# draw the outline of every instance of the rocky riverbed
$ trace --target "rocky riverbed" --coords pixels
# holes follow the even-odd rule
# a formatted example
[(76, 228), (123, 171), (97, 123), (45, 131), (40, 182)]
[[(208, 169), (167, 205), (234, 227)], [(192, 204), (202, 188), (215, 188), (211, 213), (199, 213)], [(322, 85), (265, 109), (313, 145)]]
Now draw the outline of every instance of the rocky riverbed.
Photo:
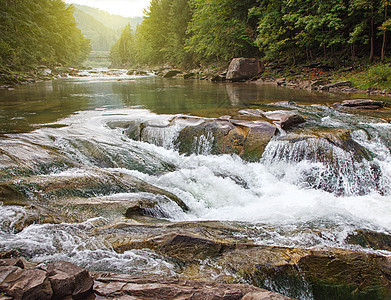
[[(0, 137), (0, 202), (0, 246), (2, 261), (0, 288), (6, 298), (38, 291), (41, 298), (66, 297), (87, 293), (96, 298), (156, 298), (158, 294), (166, 300), (175, 297), (207, 299), (285, 299), (280, 295), (300, 299), (386, 299), (391, 296), (390, 273), (391, 226), (389, 219), (390, 171), (390, 113), (387, 102), (368, 99), (342, 99), (336, 103), (304, 105), (289, 101), (278, 101), (230, 110), (228, 114), (212, 117), (183, 114), (156, 114), (140, 107), (124, 108), (101, 107), (78, 112), (29, 132), (7, 133)], [(122, 77), (114, 78), (117, 85), (130, 85)], [(37, 285), (22, 284), (23, 277), (28, 281), (32, 275)], [(70, 286), (72, 290), (60, 291), (54, 284)], [(88, 285), (76, 288), (79, 281)], [(85, 78), (89, 88), (93, 85)]]

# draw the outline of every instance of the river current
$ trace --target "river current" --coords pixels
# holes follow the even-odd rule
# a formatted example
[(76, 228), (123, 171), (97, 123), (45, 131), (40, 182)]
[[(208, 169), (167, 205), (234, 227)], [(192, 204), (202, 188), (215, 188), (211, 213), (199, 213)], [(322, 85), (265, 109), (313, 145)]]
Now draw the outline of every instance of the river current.
[[(217, 220), (239, 225), (242, 229), (238, 234), (258, 244), (319, 249), (333, 247), (380, 253), (387, 256), (391, 253), (348, 244), (345, 238), (356, 230), (366, 230), (391, 234), (391, 166), (390, 143), (391, 125), (387, 120), (389, 114), (353, 113), (334, 110), (332, 104), (352, 96), (305, 92), (252, 83), (222, 84), (196, 80), (164, 79), (152, 76), (128, 76), (122, 71), (103, 71), (84, 72), (85, 77), (67, 78), (0, 91), (0, 182), (15, 187), (25, 186), (31, 188), (27, 178), (33, 176), (35, 181), (42, 183), (51, 178), (79, 178), (86, 176), (97, 181), (109, 174), (131, 175), (178, 197), (190, 208), (185, 212), (172, 202), (164, 203), (160, 206), (171, 222)], [(305, 116), (308, 121), (302, 128), (350, 129), (352, 139), (371, 153), (371, 159), (355, 160), (350, 152), (311, 140), (304, 140), (293, 143), (276, 138), (269, 142), (263, 155), (258, 161), (246, 161), (235, 155), (210, 155), (208, 136), (197, 143), (198, 147), (191, 155), (180, 154), (173, 143), (179, 129), (175, 127), (165, 131), (148, 132), (149, 139), (157, 142), (134, 141), (124, 134), (123, 129), (109, 127), (114, 122), (139, 121), (167, 122), (177, 115), (190, 115), (213, 118), (225, 115), (233, 115), (248, 108), (267, 110), (294, 110)], [(30, 206), (7, 203), (3, 194), (4, 205), (0, 205), (0, 250), (17, 249), (25, 256), (37, 263), (64, 259), (94, 270), (123, 272), (135, 274), (158, 274), (175, 275), (174, 264), (149, 250), (134, 250), (117, 253), (105, 241), (104, 237), (91, 233), (97, 228), (111, 224), (118, 216), (105, 215), (76, 222), (34, 222), (18, 230), (16, 225), (29, 217)], [(159, 196), (146, 192), (128, 191), (119, 184), (119, 188), (94, 189), (89, 197), (117, 201), (138, 196), (153, 198)], [(315, 155), (318, 149), (332, 149), (332, 156), (326, 162)], [(41, 201), (37, 191), (27, 189), (25, 193), (32, 202)], [(44, 203), (64, 201), (61, 195), (53, 194)]]

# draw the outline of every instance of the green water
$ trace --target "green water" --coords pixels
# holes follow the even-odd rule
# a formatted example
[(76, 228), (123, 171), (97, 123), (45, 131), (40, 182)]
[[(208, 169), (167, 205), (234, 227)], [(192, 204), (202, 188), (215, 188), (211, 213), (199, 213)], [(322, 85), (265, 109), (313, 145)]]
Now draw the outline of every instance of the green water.
[[(67, 78), (20, 86), (13, 89), (0, 89), (0, 133), (18, 133), (30, 131), (48, 123), (54, 122), (79, 111), (107, 108), (117, 108), (136, 107), (145, 108), (157, 114), (187, 114), (208, 117), (218, 117), (224, 115), (230, 115), (235, 116), (239, 110), (249, 108), (257, 108), (265, 110), (276, 109), (266, 104), (281, 101), (293, 101), (299, 104), (330, 104), (345, 99), (357, 97), (365, 97), (365, 95), (353, 95), (333, 94), (289, 89), (267, 84), (245, 83), (213, 83), (208, 81), (176, 79), (165, 79), (158, 77), (124, 77), (109, 76), (105, 77), (95, 77)], [(384, 101), (390, 101), (387, 97)]]

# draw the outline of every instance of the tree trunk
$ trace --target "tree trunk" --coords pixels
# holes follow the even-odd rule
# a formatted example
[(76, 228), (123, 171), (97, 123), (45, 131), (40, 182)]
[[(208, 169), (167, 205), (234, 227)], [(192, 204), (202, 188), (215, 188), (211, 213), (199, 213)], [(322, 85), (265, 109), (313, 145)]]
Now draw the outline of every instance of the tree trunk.
[[(384, 61), (385, 57), (386, 37), (387, 39), (386, 34), (386, 28), (384, 28), (383, 36), (383, 40), (381, 54), (381, 61)], [(385, 1), (385, 16), (384, 20), (386, 21), (387, 19), (388, 1)]]
[(374, 56), (374, 15), (373, 1), (371, 1), (371, 17), (370, 40), (370, 60), (372, 63)]

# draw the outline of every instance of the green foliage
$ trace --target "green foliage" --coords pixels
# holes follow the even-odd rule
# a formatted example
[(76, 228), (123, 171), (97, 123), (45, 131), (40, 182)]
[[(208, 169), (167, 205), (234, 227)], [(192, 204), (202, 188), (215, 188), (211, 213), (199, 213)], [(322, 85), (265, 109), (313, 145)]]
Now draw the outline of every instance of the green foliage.
[(0, 6), (0, 66), (15, 69), (27, 69), (32, 68), (38, 64), (50, 64), (79, 65), (87, 56), (90, 50), (89, 40), (85, 39), (77, 27), (73, 14), (73, 6), (67, 6), (60, 0), (38, 0), (34, 1), (22, 0), (3, 0)]
[(195, 54), (199, 61), (207, 60), (206, 61), (220, 60), (227, 61), (235, 57), (242, 56), (250, 56), (257, 53), (252, 38), (253, 30), (249, 25), (247, 21), (247, 12), (257, 1), (246, 1), (224, 0), (217, 1), (213, 0), (191, 0), (191, 4), (194, 12), (191, 22), (189, 23), (188, 32), (191, 36), (188, 40), (186, 49), (190, 52)]
[(120, 38), (111, 49), (110, 55), (110, 59), (113, 67), (126, 66), (133, 66), (136, 62), (136, 53), (134, 37), (130, 24), (128, 24), (123, 30)]
[(379, 88), (386, 87), (390, 88), (391, 86), (391, 68), (389, 65), (385, 65), (379, 64), (380, 65), (375, 65), (369, 68), (366, 75), (369, 83), (371, 87)]
[(346, 60), (366, 57), (373, 61), (377, 56), (383, 60), (391, 45), (386, 34), (391, 28), (391, 23), (388, 12), (390, 4), (388, 0), (208, 0), (152, 0), (144, 20), (135, 32), (134, 41), (135, 47), (134, 58), (139, 64), (160, 65), (165, 64), (187, 66), (194, 64), (226, 63), (233, 57), (255, 57), (260, 55), (269, 60), (278, 60), (292, 63), (309, 61)]
[(86, 38), (90, 39), (92, 48), (95, 51), (110, 51), (111, 48), (120, 37), (122, 29), (129, 24), (134, 31), (136, 29), (138, 24), (142, 21), (142, 17), (127, 18), (117, 15), (113, 15), (95, 8), (82, 5), (75, 5), (75, 10), (74, 15), (79, 28)]

